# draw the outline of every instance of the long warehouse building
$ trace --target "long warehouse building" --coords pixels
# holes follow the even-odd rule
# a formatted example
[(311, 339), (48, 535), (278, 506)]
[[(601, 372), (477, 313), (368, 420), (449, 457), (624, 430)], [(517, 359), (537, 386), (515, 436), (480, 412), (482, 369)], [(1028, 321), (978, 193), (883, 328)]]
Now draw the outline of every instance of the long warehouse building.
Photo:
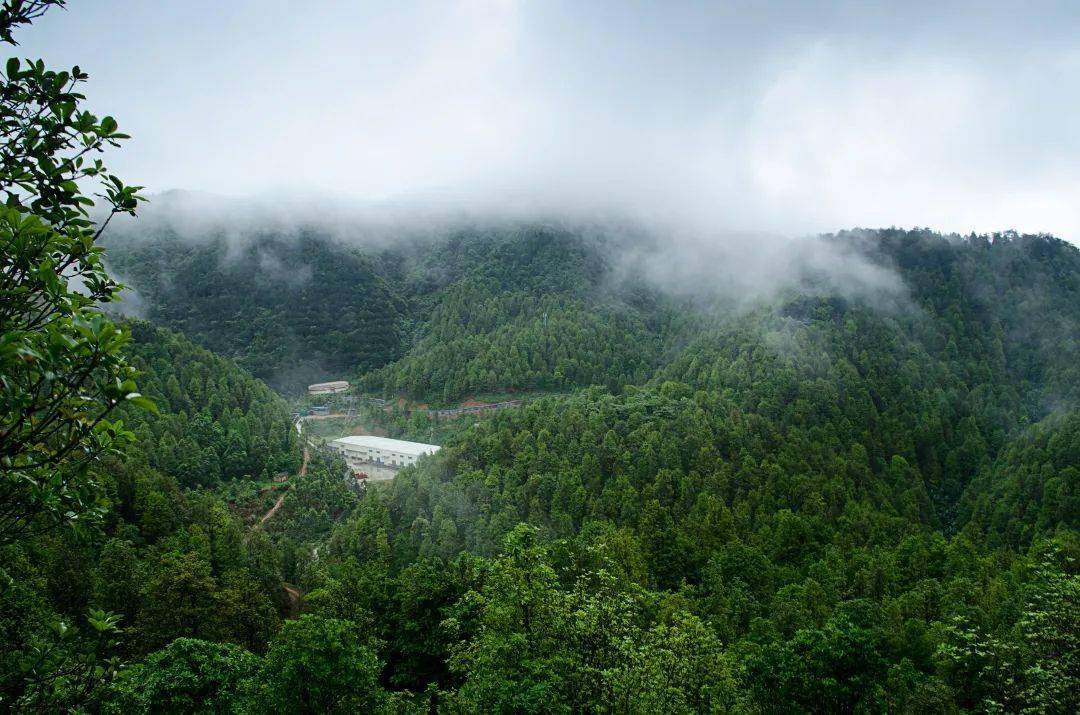
[(319, 383), (310, 385), (307, 387), (309, 394), (332, 394), (347, 391), (351, 385), (346, 381), (331, 381), (333, 382)]
[(441, 446), (374, 436), (350, 436), (333, 440), (328, 445), (344, 457), (349, 468), (355, 471), (363, 471), (364, 463), (399, 468), (414, 464), (420, 456), (437, 452)]

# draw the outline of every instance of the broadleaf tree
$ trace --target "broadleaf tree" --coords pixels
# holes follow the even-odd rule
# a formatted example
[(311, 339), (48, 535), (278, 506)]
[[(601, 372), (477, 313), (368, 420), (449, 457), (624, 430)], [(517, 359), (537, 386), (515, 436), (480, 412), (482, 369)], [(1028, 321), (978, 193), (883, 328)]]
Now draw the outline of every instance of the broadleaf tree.
[[(81, 526), (99, 513), (99, 491), (92, 469), (99, 458), (122, 447), (129, 436), (120, 422), (108, 419), (115, 406), (127, 401), (150, 408), (152, 404), (136, 391), (134, 372), (120, 353), (128, 338), (101, 310), (102, 305), (118, 299), (121, 286), (106, 273), (98, 240), (114, 215), (134, 212), (142, 199), (139, 187), (126, 185), (106, 168), (101, 153), (127, 139), (111, 116), (100, 117), (83, 108), (85, 96), (78, 91), (89, 76), (77, 66), (60, 72), (47, 68), (42, 60), (8, 59), (0, 85), (0, 312), (0, 546), (64, 525)], [(64, 0), (6, 0), (0, 7), (0, 42), (16, 45), (13, 32), (53, 7), (63, 7)], [(85, 187), (98, 184), (97, 203)]]
[[(92, 524), (104, 513), (102, 489), (94, 473), (102, 457), (119, 451), (131, 437), (120, 421), (108, 419), (117, 406), (126, 402), (153, 410), (153, 403), (135, 391), (134, 370), (121, 354), (129, 336), (106, 316), (101, 305), (118, 299), (121, 287), (105, 270), (98, 240), (116, 213), (133, 214), (141, 200), (140, 187), (128, 186), (106, 168), (101, 154), (126, 139), (111, 116), (100, 117), (83, 108), (85, 97), (79, 90), (89, 76), (78, 67), (60, 71), (48, 69), (43, 61), (12, 57), (6, 61), (0, 84), (0, 422), (0, 548), (24, 542), (59, 527)], [(86, 636), (57, 616), (23, 654), (18, 671), (0, 688), (0, 706), (44, 711), (67, 710), (86, 700), (94, 688), (116, 670), (112, 657), (120, 617), (93, 609), (85, 619)], [(0, 6), (0, 42), (15, 46), (14, 30), (65, 4), (63, 0), (5, 0)], [(0, 567), (0, 576), (11, 585), (13, 577)]]

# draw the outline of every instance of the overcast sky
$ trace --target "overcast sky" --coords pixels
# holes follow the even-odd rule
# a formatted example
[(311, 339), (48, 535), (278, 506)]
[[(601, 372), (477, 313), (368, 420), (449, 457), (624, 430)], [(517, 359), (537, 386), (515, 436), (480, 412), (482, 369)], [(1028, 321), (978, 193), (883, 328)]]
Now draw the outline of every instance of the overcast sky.
[(805, 233), (859, 226), (916, 225), (959, 231), (1045, 231), (1080, 241), (1080, 3), (675, 2), (487, 1), (452, 3), (237, 0), (71, 0), (68, 11), (53, 12), (19, 35), (21, 53), (89, 71), (91, 108), (114, 115), (134, 138), (111, 162), (124, 179), (160, 191), (177, 188), (246, 196), (330, 194), (341, 199), (432, 203), (482, 209), (506, 206), (682, 219), (720, 228)]

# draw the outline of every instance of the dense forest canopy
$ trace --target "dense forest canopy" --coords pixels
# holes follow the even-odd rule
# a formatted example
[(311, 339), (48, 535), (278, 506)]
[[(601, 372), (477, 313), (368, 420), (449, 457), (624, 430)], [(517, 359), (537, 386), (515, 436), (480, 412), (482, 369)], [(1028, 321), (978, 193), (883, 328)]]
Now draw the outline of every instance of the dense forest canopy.
[[(141, 387), (158, 405), (154, 413), (125, 405), (117, 418), (136, 436), (123, 457), (107, 457), (97, 476), (106, 486), (99, 507), (103, 513), (103, 529), (94, 539), (63, 531), (47, 534), (5, 552), (5, 571), (12, 580), (3, 595), (5, 652), (2, 669), (5, 703), (27, 702), (53, 708), (53, 695), (33, 679), (34, 671), (68, 659), (100, 668), (106, 658), (150, 652), (184, 633), (191, 635), (210, 633), (254, 647), (265, 640), (278, 620), (274, 600), (280, 592), (280, 570), (264, 534), (245, 538), (243, 526), (222, 498), (207, 491), (230, 483), (261, 479), (279, 471), (296, 471), (300, 460), (298, 439), (285, 403), (268, 388), (230, 363), (176, 335), (141, 322), (126, 326), (133, 338), (125, 350), (128, 361), (140, 371)], [(116, 615), (123, 630), (118, 642), (96, 643), (93, 624), (82, 620), (89, 607)], [(65, 633), (55, 630), (60, 622), (73, 624)], [(50, 684), (56, 688), (72, 687), (71, 683)]]
[[(158, 225), (141, 234), (135, 222), (110, 241), (109, 262), (137, 292), (145, 316), (181, 332), (214, 351), (229, 356), (277, 388), (293, 392), (309, 380), (359, 376), (364, 387), (394, 395), (448, 402), (478, 391), (559, 389), (603, 383), (611, 387), (642, 383), (717, 317), (746, 310), (722, 285), (698, 286), (696, 299), (676, 298), (649, 277), (625, 270), (619, 255), (636, 251), (664, 262), (663, 241), (631, 232), (515, 223), (495, 228), (452, 229), (398, 243), (353, 241), (315, 229), (255, 233), (248, 237), (222, 232), (192, 238)], [(894, 230), (846, 232), (818, 239), (900, 278), (900, 312), (922, 311), (933, 318), (911, 337), (934, 354), (953, 349), (960, 357), (1001, 350), (1011, 378), (1026, 381), (1032, 414), (1075, 396), (1077, 381), (1068, 357), (1076, 351), (1077, 256), (1074, 247), (1051, 237), (1008, 234), (963, 237)], [(789, 276), (774, 291), (780, 295), (853, 296), (827, 274), (816, 283), (804, 276)]]
[(137, 223), (118, 232), (109, 242), (109, 264), (136, 291), (143, 316), (183, 333), (211, 350), (235, 358), (239, 364), (277, 388), (292, 393), (317, 380), (363, 375), (363, 386), (375, 391), (450, 402), (478, 391), (556, 389), (593, 384), (619, 385), (645, 380), (658, 357), (662, 333), (672, 317), (659, 307), (654, 292), (622, 288), (614, 292), (601, 286), (609, 276), (603, 237), (585, 236), (565, 228), (527, 225), (498, 229), (457, 230), (381, 248), (362, 247), (313, 229), (228, 238), (225, 233), (183, 238), (165, 227), (141, 234)]
[[(589, 232), (524, 225), (511, 231), (456, 232), (423, 247), (382, 248), (366, 256), (399, 307), (400, 356), (371, 371), (355, 363), (364, 389), (448, 402), (483, 390), (551, 394), (456, 432), (439, 456), (405, 471), (386, 488), (321, 497), (335, 480), (312, 480), (290, 495), (288, 517), (269, 532), (282, 578), (306, 593), (296, 630), (355, 649), (349, 663), (368, 663), (353, 686), (319, 683), (336, 707), (432, 705), (450, 710), (768, 710), (778, 697), (796, 710), (849, 711), (1026, 708), (1059, 711), (1075, 701), (1078, 521), (1077, 321), (1080, 316), (1080, 251), (1046, 235), (945, 236), (922, 230), (857, 231), (822, 237), (899, 276), (902, 290), (884, 297), (851, 295), (820, 276), (789, 285), (751, 306), (715, 296), (677, 297), (645, 282), (613, 282), (612, 246)], [(252, 685), (266, 667), (237, 650), (198, 656), (240, 670), (246, 708), (268, 695)], [(138, 668), (120, 679), (109, 697), (132, 704), (162, 695)], [(255, 645), (234, 636), (187, 632), (170, 649), (210, 648), (208, 641), (277, 647), (268, 633)], [(203, 383), (180, 384), (187, 400), (215, 400)], [(357, 252), (326, 240), (318, 251)]]
[(321, 237), (302, 235), (288, 239), (272, 236), (257, 237), (236, 246), (220, 235), (196, 242), (186, 241), (167, 231), (151, 237), (115, 236), (108, 255), (109, 267), (127, 279), (146, 305), (145, 317), (183, 333), (215, 352), (235, 359), (240, 365), (278, 389), (293, 391), (325, 378), (378, 367), (396, 358), (402, 350), (401, 322), (405, 315), (402, 301), (375, 260)]

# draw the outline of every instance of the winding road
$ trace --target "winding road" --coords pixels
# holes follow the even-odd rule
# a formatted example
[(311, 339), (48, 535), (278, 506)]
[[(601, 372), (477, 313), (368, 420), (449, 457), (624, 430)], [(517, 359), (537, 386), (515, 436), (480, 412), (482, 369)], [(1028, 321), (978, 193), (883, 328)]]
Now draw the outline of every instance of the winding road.
[[(258, 526), (262, 526), (265, 522), (276, 514), (281, 507), (285, 498), (288, 493), (288, 489), (286, 489), (271, 508), (259, 521)], [(306, 476), (309, 459), (309, 449), (305, 446), (303, 450), (302, 464), (298, 475), (298, 479)]]

